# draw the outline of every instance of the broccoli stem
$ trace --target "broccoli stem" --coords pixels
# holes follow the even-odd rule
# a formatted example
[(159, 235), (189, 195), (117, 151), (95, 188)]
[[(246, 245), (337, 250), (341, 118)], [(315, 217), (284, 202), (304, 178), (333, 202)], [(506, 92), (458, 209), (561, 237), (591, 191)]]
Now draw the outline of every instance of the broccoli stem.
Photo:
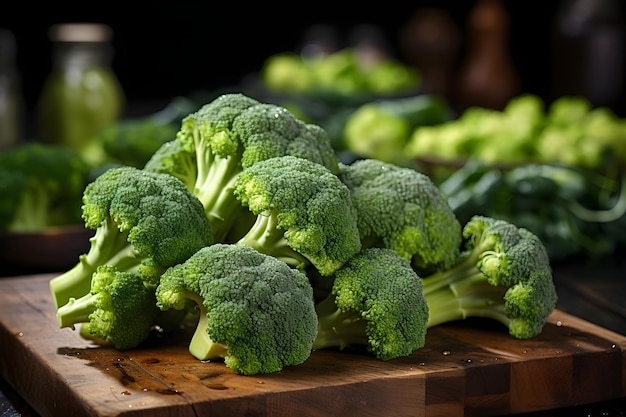
[(69, 327), (74, 330), (76, 324), (89, 322), (89, 317), (96, 309), (95, 301), (98, 295), (89, 293), (79, 298), (72, 298), (57, 310), (57, 316), (60, 328)]
[(318, 333), (312, 347), (313, 350), (328, 348), (336, 348), (343, 349), (351, 346), (368, 345), (368, 338), (366, 332), (367, 321), (361, 318), (360, 314), (354, 311), (349, 311), (345, 312), (340, 310), (335, 303), (335, 296), (331, 294), (315, 305), (318, 318)]
[(239, 159), (235, 156), (226, 158), (216, 155), (212, 152), (197, 152), (198, 173), (194, 193), (204, 206), (207, 215), (213, 227), (214, 241), (223, 241), (234, 223), (245, 210), (239, 202), (233, 192), (238, 174), (241, 170)]
[(136, 252), (133, 247), (128, 241), (128, 231), (124, 232), (119, 231), (112, 219), (108, 217), (96, 230), (94, 236), (90, 238), (91, 245), (88, 252), (79, 256), (79, 262), (69, 270), (51, 280), (49, 285), (56, 309), (68, 302), (72, 298), (79, 298), (89, 293), (91, 288), (91, 278), (99, 265), (112, 265), (121, 270), (132, 271), (137, 271), (142, 259)]
[(256, 220), (247, 233), (237, 241), (237, 244), (247, 245), (266, 255), (270, 255), (282, 261), (295, 268), (304, 268), (310, 264), (310, 261), (305, 257), (297, 252), (289, 246), (288, 242), (284, 236), (284, 230), (279, 227), (276, 213), (270, 211), (266, 211), (257, 215)]
[(444, 323), (457, 320), (462, 320), (468, 317), (482, 317), (494, 319), (508, 327), (511, 320), (507, 315), (504, 308), (504, 296), (507, 288), (492, 285), (487, 281), (487, 277), (477, 268), (477, 262), (482, 251), (478, 247), (473, 249), (467, 257), (450, 269), (439, 271), (422, 279), (423, 292), (429, 307), (429, 313), (428, 328)]
[(196, 303), (196, 307), (199, 311), (199, 317), (197, 325), (188, 348), (190, 353), (196, 358), (200, 360), (221, 359), (225, 358), (227, 354), (227, 346), (213, 341), (207, 331), (208, 323), (207, 310), (203, 303), (202, 298), (198, 295), (190, 291), (185, 291), (185, 297), (190, 299)]

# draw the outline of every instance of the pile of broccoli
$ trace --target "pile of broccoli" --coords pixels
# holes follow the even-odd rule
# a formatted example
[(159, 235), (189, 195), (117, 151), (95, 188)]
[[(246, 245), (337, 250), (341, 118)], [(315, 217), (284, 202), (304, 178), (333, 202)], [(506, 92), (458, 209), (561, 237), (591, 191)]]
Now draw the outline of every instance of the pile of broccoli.
[(39, 232), (47, 228), (81, 224), (81, 197), (84, 189), (89, 182), (90, 168), (77, 152), (58, 146), (46, 145), (36, 142), (27, 142), (22, 145), (0, 152), (0, 232)]
[(188, 351), (199, 360), (221, 361), (234, 372), (246, 375), (275, 372), (305, 362), (315, 349), (334, 349), (365, 353), (385, 361), (412, 354), (427, 343), (427, 330), (433, 326), (470, 317), (486, 317), (501, 322), (516, 339), (538, 336), (557, 302), (550, 263), (543, 244), (534, 234), (509, 222), (477, 215), (464, 225), (459, 222), (445, 197), (425, 173), (370, 158), (347, 164), (339, 162), (323, 128), (301, 121), (284, 107), (260, 102), (239, 93), (222, 95), (183, 119), (176, 138), (163, 144), (143, 168), (112, 167), (84, 188), (82, 214), (85, 226), (96, 231), (89, 252), (80, 256), (77, 265), (49, 282), (61, 328), (81, 326), (81, 335), (108, 342), (118, 349), (138, 348), (155, 329), (193, 329)]

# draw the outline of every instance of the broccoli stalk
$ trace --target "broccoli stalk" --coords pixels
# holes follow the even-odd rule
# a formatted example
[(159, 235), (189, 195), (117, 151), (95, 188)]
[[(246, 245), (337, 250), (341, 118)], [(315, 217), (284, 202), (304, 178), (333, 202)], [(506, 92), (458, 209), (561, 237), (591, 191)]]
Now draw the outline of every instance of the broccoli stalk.
[(131, 167), (119, 167), (108, 170), (85, 188), (83, 196), (83, 217), (86, 227), (95, 231), (88, 253), (80, 255), (79, 261), (74, 267), (50, 281), (50, 289), (57, 309), (73, 298), (79, 298), (89, 292), (92, 275), (100, 265), (116, 266), (120, 271), (138, 273), (146, 282), (155, 287), (161, 274), (169, 267), (185, 260), (199, 249), (213, 242), (211, 226), (198, 199), (186, 189), (183, 183), (172, 175), (150, 172)]
[[(158, 152), (145, 168), (169, 173), (180, 178), (189, 186), (189, 177), (195, 177), (192, 192), (199, 198), (212, 225), (216, 241), (235, 240), (238, 236), (232, 237), (231, 230), (243, 222), (246, 227), (255, 221), (253, 216), (248, 216), (247, 210), (241, 206), (233, 194), (234, 185), (239, 172), (260, 161), (281, 155), (291, 155), (307, 159), (321, 164), (336, 172), (338, 161), (326, 132), (318, 126), (304, 123), (283, 107), (260, 102), (241, 94), (224, 94), (184, 118), (176, 138), (182, 149), (173, 156), (171, 152)], [(181, 152), (194, 154), (196, 164), (176, 163)], [(169, 159), (162, 164), (157, 160), (162, 156)], [(187, 161), (184, 156), (180, 161)]]
[(465, 226), (462, 234), (466, 240), (466, 249), (459, 263), (447, 270), (439, 271), (422, 279), (423, 291), (429, 306), (429, 327), (456, 320), (462, 320), (468, 317), (484, 317), (496, 320), (506, 326), (510, 334), (516, 338), (525, 339), (533, 337), (540, 333), (548, 317), (556, 305), (557, 297), (552, 277), (552, 273), (546, 249), (537, 236), (527, 230), (506, 221), (483, 216), (473, 216)]
[(242, 245), (216, 243), (199, 250), (183, 263), (169, 268), (162, 276), (156, 291), (157, 305), (163, 310), (184, 308), (190, 300), (196, 303), (200, 317), (193, 336), (189, 344), (189, 351), (196, 358), (202, 360), (223, 360), (226, 366), (237, 373), (247, 375), (277, 372), (285, 367), (302, 363), (310, 356), (312, 344), (317, 332), (317, 318), (315, 312), (312, 289), (305, 274), (272, 257)]
[(239, 174), (234, 192), (243, 207), (248, 207), (257, 217), (256, 222), (236, 243), (250, 246), (261, 252), (275, 257), (295, 267), (303, 269), (312, 264), (323, 276), (328, 276), (359, 251), (361, 247), (357, 224), (356, 212), (352, 205), (348, 188), (341, 182), (337, 176), (324, 166), (309, 160), (288, 155), (272, 158), (258, 162)]
[(303, 255), (292, 249), (288, 241), (285, 237), (285, 232), (281, 227), (278, 218), (278, 212), (270, 210), (266, 210), (258, 214), (255, 222), (250, 228), (243, 237), (239, 239), (236, 243), (253, 247), (260, 252), (274, 257), (294, 267), (303, 269), (310, 264), (310, 261)]
[(156, 305), (155, 290), (146, 285), (143, 279), (133, 272), (122, 272), (111, 266), (105, 265), (98, 267), (92, 276), (90, 292), (79, 298), (72, 298), (56, 311), (60, 328), (69, 327), (74, 329), (76, 324), (83, 323), (81, 334), (109, 341), (116, 349), (130, 349), (136, 347), (148, 337), (157, 316), (160, 312)]
[(349, 260), (343, 267), (336, 271), (330, 293), (315, 305), (318, 318), (318, 334), (313, 345), (313, 349), (334, 348), (342, 349), (351, 348), (364, 348), (380, 360), (387, 360), (409, 355), (424, 346), (428, 321), (428, 305), (422, 291), (422, 283), (408, 261), (400, 256), (393, 250), (385, 248), (366, 248)]

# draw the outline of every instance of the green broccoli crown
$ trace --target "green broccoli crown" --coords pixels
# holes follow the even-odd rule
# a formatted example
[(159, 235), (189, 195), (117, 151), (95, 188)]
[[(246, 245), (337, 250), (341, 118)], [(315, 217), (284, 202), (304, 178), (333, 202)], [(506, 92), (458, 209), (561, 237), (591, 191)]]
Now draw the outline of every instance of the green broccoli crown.
[[(352, 203), (349, 189), (329, 170), (324, 166), (311, 161), (293, 156), (282, 156), (258, 162), (245, 170), (239, 175), (234, 192), (242, 205), (248, 207), (257, 217), (257, 221), (250, 230), (239, 242), (253, 247), (261, 252), (272, 255), (297, 267), (306, 267), (309, 262), (323, 275), (330, 275), (346, 261), (358, 252), (361, 247), (356, 214)], [(289, 262), (286, 258), (292, 258), (294, 262)], [(302, 257), (308, 260), (303, 262)]]
[(258, 162), (275, 157), (289, 155), (306, 159), (327, 167), (331, 172), (336, 173), (338, 161), (336, 154), (330, 143), (330, 139), (326, 131), (317, 125), (305, 123), (284, 107), (277, 105), (265, 103), (260, 103), (247, 109), (234, 121), (233, 130), (244, 145), (242, 156), (242, 167), (245, 169)]
[(392, 249), (411, 262), (419, 273), (450, 267), (457, 262), (462, 238), (460, 224), (444, 195), (428, 176), (411, 168), (406, 168), (374, 159), (362, 159), (349, 164), (340, 164), (339, 178), (350, 188), (353, 203), (357, 213), (359, 231), (364, 247), (384, 247)]
[(184, 261), (199, 249), (213, 242), (211, 226), (198, 199), (186, 189), (181, 181), (170, 175), (145, 171), (132, 167), (120, 167), (107, 170), (85, 188), (83, 196), (83, 217), (86, 228), (95, 230), (88, 253), (80, 256), (79, 261), (73, 268), (50, 281), (50, 288), (57, 307), (67, 302), (70, 297), (80, 297), (89, 291), (92, 273), (101, 265), (113, 265), (122, 271), (137, 272), (155, 287), (162, 272), (168, 267)]
[(120, 233), (128, 233), (127, 240), (135, 250), (137, 256), (153, 259), (156, 265), (168, 267), (185, 260), (198, 249), (212, 243), (211, 228), (198, 199), (189, 192), (181, 181), (169, 175), (150, 172), (132, 167), (121, 167), (108, 170), (85, 188), (83, 199), (83, 217), (86, 227), (96, 230), (109, 218), (114, 222)]
[(302, 363), (310, 356), (312, 344), (317, 334), (317, 318), (314, 307), (312, 289), (305, 274), (272, 257), (245, 246), (216, 243), (201, 249), (182, 264), (171, 267), (163, 275), (156, 291), (157, 305), (163, 310), (171, 308), (183, 308), (187, 299), (194, 300), (200, 309), (200, 321), (189, 346), (190, 352), (198, 359), (224, 359), (226, 366), (238, 373), (247, 375), (276, 372), (285, 367)]
[(422, 282), (407, 260), (399, 256), (397, 252), (386, 248), (366, 248), (347, 262), (343, 267), (336, 271), (331, 293), (316, 305), (319, 323), (314, 349), (333, 347), (341, 349), (360, 346), (364, 346), (379, 359), (386, 360), (409, 355), (424, 346), (426, 336), (429, 312), (427, 303), (422, 291)]
[(83, 323), (86, 328), (86, 334), (110, 342), (116, 349), (130, 349), (136, 347), (148, 338), (155, 318), (159, 310), (156, 305), (155, 290), (146, 286), (142, 278), (135, 273), (119, 271), (113, 266), (104, 265), (98, 267), (92, 277), (90, 293), (78, 298), (71, 298), (68, 303), (59, 308), (57, 312), (60, 328), (69, 327), (73, 329), (76, 324)]
[[(49, 227), (81, 223), (80, 210), (82, 192), (89, 179), (89, 167), (76, 152), (63, 147), (36, 143), (29, 143), (0, 152), (0, 170), (5, 181), (0, 184), (0, 191), (4, 207), (1, 223), (7, 231), (39, 231)], [(4, 200), (12, 200), (9, 204)]]
[(462, 319), (469, 317), (488, 317), (499, 321), (508, 327), (510, 335), (520, 339), (525, 339), (533, 337), (540, 333), (548, 317), (556, 306), (557, 297), (547, 250), (538, 237), (529, 231), (504, 220), (478, 215), (471, 218), (464, 227), (465, 250), (461, 255), (462, 259), (459, 263), (447, 270), (443, 270), (423, 278), (424, 293), (429, 303), (430, 311), (429, 327), (448, 321)]
[(237, 138), (232, 133), (234, 121), (244, 110), (258, 103), (258, 101), (239, 93), (221, 95), (195, 112), (182, 119), (181, 127), (176, 137), (180, 140), (187, 151), (197, 153), (199, 158), (208, 153), (225, 158), (237, 155), (237, 159), (241, 159), (237, 153), (242, 151)]

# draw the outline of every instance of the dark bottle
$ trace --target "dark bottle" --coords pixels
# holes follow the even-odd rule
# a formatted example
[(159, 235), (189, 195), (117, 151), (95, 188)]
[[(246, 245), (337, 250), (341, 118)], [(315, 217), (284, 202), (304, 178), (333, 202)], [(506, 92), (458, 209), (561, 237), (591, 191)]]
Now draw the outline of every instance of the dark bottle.
[(521, 92), (521, 83), (518, 72), (513, 63), (509, 48), (510, 22), (509, 14), (501, 0), (478, 0), (468, 17), (468, 41), (466, 55), (458, 73), (456, 95), (456, 106), (461, 110), (471, 106), (478, 106), (500, 110), (506, 105), (509, 100)]

